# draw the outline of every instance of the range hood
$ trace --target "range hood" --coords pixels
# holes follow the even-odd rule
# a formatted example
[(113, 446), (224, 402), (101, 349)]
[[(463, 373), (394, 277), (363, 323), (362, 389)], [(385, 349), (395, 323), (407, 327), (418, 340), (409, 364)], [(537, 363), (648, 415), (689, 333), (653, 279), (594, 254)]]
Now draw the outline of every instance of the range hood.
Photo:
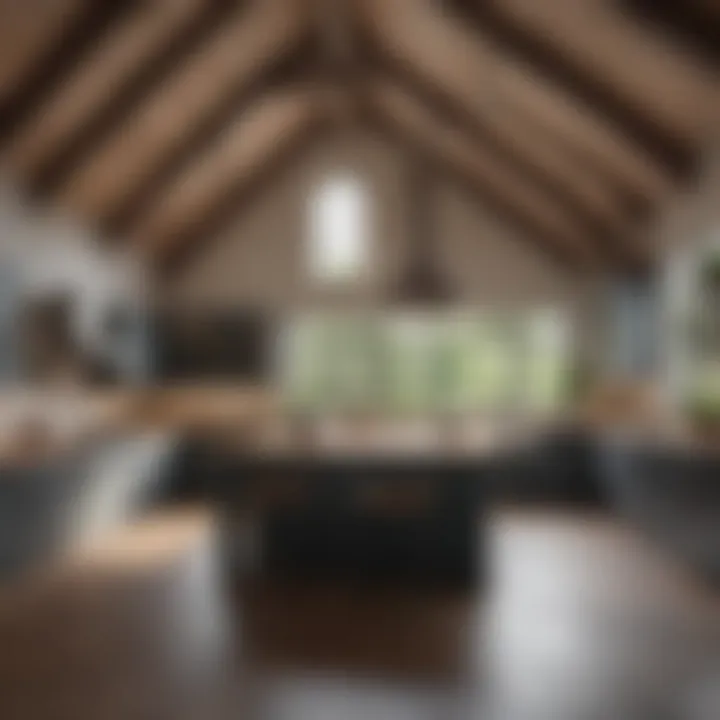
[(439, 266), (440, 255), (438, 225), (436, 213), (435, 175), (427, 162), (421, 158), (410, 158), (406, 181), (406, 223), (407, 233), (405, 245), (405, 255), (401, 269), (392, 292), (392, 300), (401, 304), (427, 307), (446, 303), (452, 301), (454, 295), (450, 284), (443, 275)]

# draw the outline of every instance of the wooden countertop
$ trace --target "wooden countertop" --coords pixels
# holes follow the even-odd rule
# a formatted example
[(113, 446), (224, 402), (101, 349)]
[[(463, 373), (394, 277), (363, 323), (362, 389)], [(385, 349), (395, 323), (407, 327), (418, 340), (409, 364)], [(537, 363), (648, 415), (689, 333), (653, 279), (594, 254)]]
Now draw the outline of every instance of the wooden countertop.
[(488, 455), (526, 445), (543, 433), (574, 426), (597, 434), (616, 433), (667, 446), (678, 451), (720, 451), (720, 447), (700, 437), (676, 418), (647, 413), (642, 421), (625, 413), (578, 413), (552, 419), (510, 419), (498, 421), (468, 416), (464, 418), (304, 418), (285, 415), (277, 398), (267, 388), (247, 385), (194, 385), (108, 390), (58, 389), (48, 390), (19, 388), (0, 392), (0, 464), (35, 464), (106, 434), (157, 431), (203, 435), (237, 447), (249, 447), (277, 456), (394, 456), (406, 458)]
[(17, 388), (0, 392), (0, 465), (33, 465), (62, 455), (83, 443), (108, 434), (165, 430), (169, 432), (208, 432), (232, 429), (239, 431), (274, 411), (274, 403), (270, 394), (265, 389), (247, 386), (199, 386), (195, 385), (145, 389), (91, 390), (72, 388), (37, 389)]

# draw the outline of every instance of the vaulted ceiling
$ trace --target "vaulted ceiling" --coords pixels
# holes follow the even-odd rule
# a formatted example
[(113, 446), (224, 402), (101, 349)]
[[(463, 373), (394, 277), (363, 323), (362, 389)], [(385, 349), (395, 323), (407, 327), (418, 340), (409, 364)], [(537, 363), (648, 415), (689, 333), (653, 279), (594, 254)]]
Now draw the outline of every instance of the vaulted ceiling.
[(719, 136), (720, 1), (711, 0), (123, 0), (0, 0), (0, 164), (34, 199), (57, 206), (97, 228), (99, 235), (138, 249), (160, 268), (178, 267), (242, 210), (291, 158), (329, 129), (360, 124), (430, 161), (428, 166), (463, 186), (481, 203), (517, 228), (519, 235), (573, 270), (643, 270), (654, 256), (645, 231), (651, 218), (682, 185), (691, 181), (704, 149)]

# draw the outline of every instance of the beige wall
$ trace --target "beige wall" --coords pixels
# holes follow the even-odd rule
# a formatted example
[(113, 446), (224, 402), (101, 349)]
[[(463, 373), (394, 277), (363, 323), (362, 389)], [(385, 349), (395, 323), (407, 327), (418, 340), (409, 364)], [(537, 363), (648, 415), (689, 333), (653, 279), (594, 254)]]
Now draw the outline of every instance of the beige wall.
[[(318, 300), (318, 293), (306, 277), (304, 253), (308, 192), (331, 173), (346, 168), (361, 175), (372, 192), (373, 273), (365, 287), (332, 301), (378, 301), (387, 296), (410, 241), (406, 230), (403, 182), (405, 163), (401, 152), (373, 136), (362, 135), (328, 139), (313, 149), (283, 175), (221, 238), (215, 239), (169, 287), (167, 297), (177, 306), (232, 306), (252, 304), (280, 310)], [(572, 309), (581, 309), (588, 299), (587, 284), (557, 267), (465, 193), (442, 181), (438, 186), (437, 207), (443, 252), (439, 260), (447, 278), (454, 282), (460, 299), (487, 304), (559, 304)]]
[(660, 248), (665, 255), (671, 257), (678, 253), (691, 252), (701, 246), (717, 242), (720, 234), (720, 142), (718, 142), (704, 154), (704, 160), (696, 179), (684, 191), (669, 199), (665, 207), (648, 230), (651, 245)]

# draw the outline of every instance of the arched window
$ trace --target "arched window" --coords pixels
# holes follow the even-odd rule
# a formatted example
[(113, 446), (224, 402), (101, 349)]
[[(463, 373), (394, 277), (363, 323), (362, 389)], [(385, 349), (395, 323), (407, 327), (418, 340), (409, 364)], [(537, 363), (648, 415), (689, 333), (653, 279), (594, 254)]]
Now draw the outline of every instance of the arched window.
[(358, 177), (348, 174), (329, 177), (315, 189), (310, 199), (307, 251), (308, 269), (311, 279), (322, 282), (341, 282), (357, 280), (367, 272), (369, 261), (369, 211), (366, 187)]

